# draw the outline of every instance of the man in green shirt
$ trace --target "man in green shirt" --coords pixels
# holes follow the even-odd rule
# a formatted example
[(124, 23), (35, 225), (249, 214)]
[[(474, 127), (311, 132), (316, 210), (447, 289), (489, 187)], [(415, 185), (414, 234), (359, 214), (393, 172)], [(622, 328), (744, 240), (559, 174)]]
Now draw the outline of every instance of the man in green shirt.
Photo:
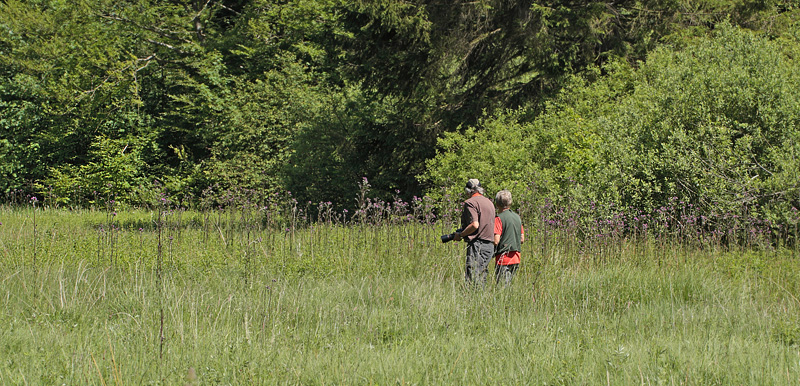
[(520, 257), (521, 245), (524, 241), (524, 229), (519, 215), (510, 210), (512, 199), (510, 191), (506, 190), (502, 190), (497, 193), (494, 201), (497, 213), (494, 224), (494, 234), (493, 239), (495, 246), (495, 258), (496, 262), (495, 271), (496, 280), (498, 284), (502, 281), (506, 285), (510, 284), (517, 269), (520, 263)]

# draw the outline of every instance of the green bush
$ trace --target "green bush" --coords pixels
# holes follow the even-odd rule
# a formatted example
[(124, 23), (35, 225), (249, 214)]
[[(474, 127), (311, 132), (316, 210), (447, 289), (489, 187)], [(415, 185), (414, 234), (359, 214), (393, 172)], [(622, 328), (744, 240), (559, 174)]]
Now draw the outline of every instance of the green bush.
[(654, 51), (637, 69), (617, 60), (572, 80), (571, 85), (539, 115), (532, 119), (525, 111), (505, 112), (484, 118), (477, 127), (443, 137), (439, 143), (440, 153), (428, 163), (428, 171), (419, 178), (436, 186), (461, 184), (468, 176), (482, 179), (489, 191), (511, 188), (519, 199), (539, 201), (544, 198), (570, 200), (583, 204), (599, 203), (651, 212), (671, 202), (681, 202), (702, 215), (748, 215), (771, 221), (773, 226), (791, 223), (791, 206), (797, 206), (800, 144), (800, 91), (796, 86), (800, 80), (800, 64), (791, 53), (800, 47), (796, 38), (773, 41), (758, 34), (723, 24), (710, 36), (695, 39), (682, 48), (664, 46)]
[(655, 51), (637, 73), (638, 79), (635, 91), (621, 103), (604, 128), (608, 139), (597, 150), (606, 167), (595, 174), (602, 180), (617, 182), (615, 189), (623, 203), (653, 209), (671, 197), (677, 197), (712, 212), (739, 212), (743, 207), (768, 206), (783, 210), (782, 206), (796, 196), (798, 163), (791, 160), (797, 155), (800, 93), (796, 87), (800, 65), (784, 52), (783, 45), (723, 24), (712, 38), (700, 39), (680, 52), (664, 48)]

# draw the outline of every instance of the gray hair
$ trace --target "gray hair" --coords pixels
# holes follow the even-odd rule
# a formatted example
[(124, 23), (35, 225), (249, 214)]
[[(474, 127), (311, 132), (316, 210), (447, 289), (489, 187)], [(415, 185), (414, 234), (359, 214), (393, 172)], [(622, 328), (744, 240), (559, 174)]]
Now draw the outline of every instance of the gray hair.
[(469, 179), (465, 187), (465, 190), (466, 194), (470, 195), (475, 193), (479, 193), (483, 195), (485, 191), (484, 190), (480, 185), (480, 183), (478, 179)]
[(503, 208), (510, 208), (512, 202), (512, 196), (509, 190), (504, 189), (500, 191), (496, 194), (494, 202), (498, 207)]

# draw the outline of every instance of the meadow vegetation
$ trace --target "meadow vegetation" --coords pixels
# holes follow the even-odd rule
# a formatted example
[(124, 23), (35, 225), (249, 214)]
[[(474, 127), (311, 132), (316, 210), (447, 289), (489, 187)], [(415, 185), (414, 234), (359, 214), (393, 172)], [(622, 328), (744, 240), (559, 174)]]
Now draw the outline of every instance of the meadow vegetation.
[[(320, 0), (118, 1), (2, 0), (0, 12), (0, 384), (675, 384), (800, 384), (800, 88), (800, 7), (790, 0), (462, 1), (447, 6), (428, 0)], [(528, 232), (519, 273), (511, 287), (463, 288), (464, 244), (439, 242), (457, 227), (461, 189), (467, 178), (478, 178), (489, 193), (509, 188)]]
[[(599, 218), (568, 222), (572, 208), (519, 204), (530, 237), (524, 245), (522, 270), (508, 289), (490, 283), (482, 290), (463, 288), (463, 245), (439, 242), (439, 236), (453, 230), (456, 199), (435, 204), (425, 197), (411, 202), (363, 199), (356, 213), (333, 212), (328, 202), (302, 206), (288, 196), (255, 205), (231, 196), (230, 205), (188, 209), (165, 199), (149, 208), (124, 208), (111, 203), (93, 209), (64, 210), (30, 198), (25, 206), (0, 206), (0, 359), (0, 384), (574, 384), (790, 384), (800, 382), (800, 266), (796, 246), (771, 240), (745, 225), (737, 230), (753, 237), (721, 237), (697, 228), (670, 231), (681, 220), (671, 211), (644, 224)], [(745, 218), (740, 224), (758, 224)]]

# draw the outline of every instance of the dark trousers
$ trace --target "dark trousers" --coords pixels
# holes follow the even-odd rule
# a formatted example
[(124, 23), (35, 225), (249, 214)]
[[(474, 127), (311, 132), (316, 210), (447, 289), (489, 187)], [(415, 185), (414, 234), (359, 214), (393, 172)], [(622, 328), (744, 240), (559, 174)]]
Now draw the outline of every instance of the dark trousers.
[(498, 284), (503, 283), (505, 287), (510, 284), (518, 268), (519, 264), (513, 264), (509, 265), (496, 265), (495, 268), (496, 283)]
[(480, 285), (482, 287), (485, 285), (488, 265), (494, 253), (494, 245), (492, 242), (480, 239), (475, 239), (467, 244), (466, 260), (465, 275), (465, 279), (468, 284)]

